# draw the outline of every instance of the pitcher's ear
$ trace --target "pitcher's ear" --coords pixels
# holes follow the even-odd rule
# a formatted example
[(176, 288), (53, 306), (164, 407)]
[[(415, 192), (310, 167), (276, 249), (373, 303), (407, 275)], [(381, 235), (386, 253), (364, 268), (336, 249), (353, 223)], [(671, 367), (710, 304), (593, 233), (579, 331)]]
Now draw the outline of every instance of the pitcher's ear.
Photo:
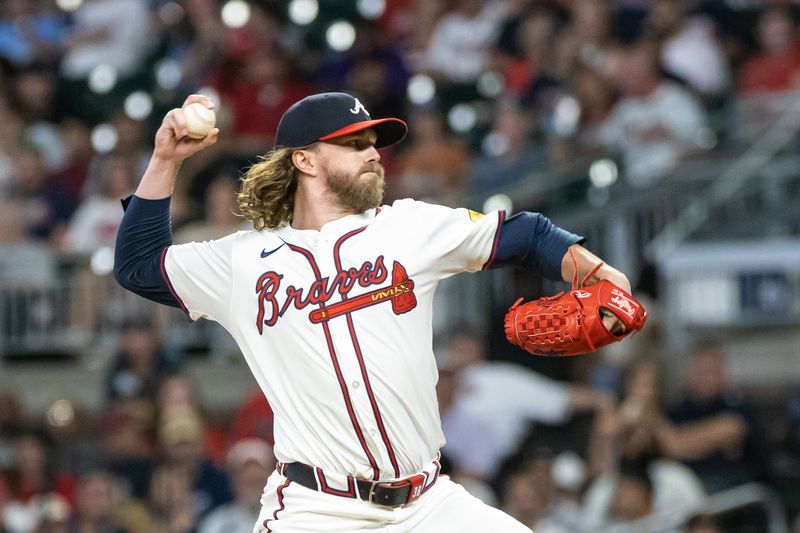
[(319, 160), (315, 150), (307, 149), (299, 149), (292, 152), (291, 157), (292, 163), (298, 170), (307, 175), (316, 176), (318, 172), (318, 168)]

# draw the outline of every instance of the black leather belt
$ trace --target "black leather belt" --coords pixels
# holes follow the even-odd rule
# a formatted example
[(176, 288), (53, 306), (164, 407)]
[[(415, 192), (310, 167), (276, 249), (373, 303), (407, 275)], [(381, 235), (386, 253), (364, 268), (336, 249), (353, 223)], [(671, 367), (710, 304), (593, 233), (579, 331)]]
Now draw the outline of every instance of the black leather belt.
[[(349, 477), (357, 486), (357, 491), (353, 489), (353, 482), (349, 483), (349, 490), (332, 489), (328, 487), (322, 486), (323, 480), (320, 480), (320, 490), (327, 493), (345, 497), (356, 497), (374, 504), (393, 507), (405, 506), (419, 498), (423, 492), (426, 476), (419, 474), (404, 479), (391, 482), (376, 482), (357, 479)], [(313, 467), (300, 463), (295, 462), (279, 466), (279, 471), (288, 479), (312, 490), (319, 490)]]

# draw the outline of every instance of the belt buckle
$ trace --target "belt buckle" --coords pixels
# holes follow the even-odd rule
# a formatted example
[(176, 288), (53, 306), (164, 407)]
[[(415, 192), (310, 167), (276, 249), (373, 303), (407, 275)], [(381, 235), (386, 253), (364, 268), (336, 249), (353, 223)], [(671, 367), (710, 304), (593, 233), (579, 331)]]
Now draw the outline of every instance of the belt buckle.
[(372, 501), (375, 494), (375, 488), (380, 485), (380, 482), (376, 481), (374, 481), (370, 484), (370, 488), (367, 501), (371, 504), (377, 505), (381, 505), (376, 502)]

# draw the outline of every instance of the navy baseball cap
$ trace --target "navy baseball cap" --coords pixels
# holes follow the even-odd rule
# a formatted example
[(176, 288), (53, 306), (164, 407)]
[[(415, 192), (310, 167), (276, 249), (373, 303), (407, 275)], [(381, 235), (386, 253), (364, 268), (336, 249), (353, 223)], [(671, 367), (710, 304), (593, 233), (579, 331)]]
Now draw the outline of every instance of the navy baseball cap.
[(386, 147), (399, 141), (405, 137), (408, 128), (405, 122), (396, 118), (372, 119), (362, 103), (353, 96), (345, 93), (332, 92), (311, 95), (295, 103), (283, 114), (277, 129), (275, 147), (300, 147), (371, 128), (377, 133), (376, 148)]

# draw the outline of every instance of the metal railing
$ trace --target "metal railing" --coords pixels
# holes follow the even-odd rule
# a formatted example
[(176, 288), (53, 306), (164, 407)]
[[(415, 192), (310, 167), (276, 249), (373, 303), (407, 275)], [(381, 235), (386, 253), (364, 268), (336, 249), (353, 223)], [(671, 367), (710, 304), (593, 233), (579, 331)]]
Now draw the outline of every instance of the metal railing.
[(692, 200), (673, 221), (647, 244), (645, 253), (654, 260), (659, 260), (687, 239), (699, 228), (708, 221), (714, 207), (718, 206), (730, 201), (750, 183), (760, 175), (763, 170), (781, 150), (785, 148), (795, 139), (800, 129), (800, 98), (795, 97), (793, 104), (780, 115), (776, 122), (730, 165), (726, 167), (710, 185), (705, 194)]
[(0, 361), (7, 355), (58, 354), (80, 356), (115, 336), (119, 327), (127, 318), (144, 316), (155, 317), (158, 325), (164, 332), (174, 337), (184, 330), (188, 322), (181, 311), (164, 308), (122, 289), (111, 276), (97, 276), (84, 269), (73, 269), (70, 273), (53, 280), (49, 283), (32, 286), (0, 286)]

